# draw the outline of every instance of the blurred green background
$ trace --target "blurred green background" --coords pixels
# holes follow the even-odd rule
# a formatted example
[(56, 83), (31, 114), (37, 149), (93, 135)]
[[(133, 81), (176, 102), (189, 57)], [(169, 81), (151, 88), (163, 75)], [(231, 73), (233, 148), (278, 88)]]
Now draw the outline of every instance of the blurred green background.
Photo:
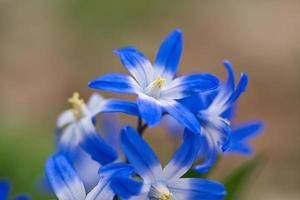
[[(121, 0), (102, 1), (98, 0), (29, 0), (25, 1), (9, 0), (0, 0), (0, 89), (1, 93), (0, 108), (0, 177), (10, 178), (14, 186), (13, 194), (27, 190), (36, 199), (48, 199), (37, 192), (36, 186), (38, 178), (43, 175), (44, 162), (54, 149), (54, 129), (56, 116), (64, 109), (69, 108), (66, 99), (76, 90), (86, 98), (92, 91), (86, 87), (88, 81), (105, 73), (125, 71), (111, 50), (127, 45), (135, 45), (152, 59), (162, 39), (174, 28), (181, 28), (184, 32), (184, 51), (181, 63), (180, 73), (188, 73), (202, 71), (211, 72), (223, 77), (225, 72), (221, 65), (224, 58), (231, 60), (237, 73), (244, 71), (250, 75), (250, 85), (246, 94), (241, 98), (238, 111), (238, 122), (254, 119), (263, 119), (266, 123), (265, 133), (252, 142), (257, 154), (263, 154), (267, 161), (261, 170), (255, 174), (243, 200), (264, 200), (299, 199), (300, 173), (300, 128), (299, 124), (300, 96), (300, 0), (228, 0), (224, 1), (210, 0), (192, 0), (188, 1), (170, 0), (161, 1)], [(159, 128), (148, 131), (147, 137), (164, 162), (170, 157), (171, 151), (170, 145), (164, 149), (158, 148), (168, 142), (166, 137)], [(220, 180), (234, 169), (249, 159), (238, 156), (227, 156), (213, 173), (213, 178)], [(103, 93), (108, 97), (110, 93)]]

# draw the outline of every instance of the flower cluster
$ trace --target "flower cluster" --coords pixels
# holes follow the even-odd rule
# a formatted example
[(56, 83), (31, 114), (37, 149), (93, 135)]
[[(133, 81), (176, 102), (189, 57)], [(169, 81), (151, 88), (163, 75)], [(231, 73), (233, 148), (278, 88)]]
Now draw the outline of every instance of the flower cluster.
[[(55, 195), (61, 200), (103, 200), (124, 199), (151, 200), (222, 199), (226, 194), (224, 186), (220, 183), (208, 179), (186, 176), (191, 170), (197, 173), (207, 173), (220, 155), (227, 153), (239, 153), (247, 155), (253, 151), (248, 145), (248, 139), (260, 132), (262, 128), (262, 123), (257, 121), (235, 126), (234, 121), (236, 102), (240, 96), (246, 89), (248, 82), (247, 74), (241, 73), (239, 82), (235, 84), (234, 72), (229, 61), (223, 61), (228, 74), (227, 80), (223, 81), (210, 73), (203, 73), (181, 76), (176, 75), (182, 50), (182, 32), (176, 29), (167, 36), (160, 46), (153, 64), (139, 51), (133, 47), (125, 47), (114, 51), (130, 74), (114, 73), (101, 76), (89, 82), (89, 88), (136, 95), (136, 102), (119, 99), (105, 99), (95, 92), (86, 103), (76, 92), (68, 101), (73, 107), (65, 111), (58, 117), (56, 127), (57, 137), (56, 142), (57, 146), (56, 151), (46, 162), (46, 176)], [(171, 134), (177, 137), (182, 137), (182, 142), (167, 165), (163, 167), (150, 146), (143, 138), (144, 131), (159, 124), (163, 118), (167, 119), (162, 123)], [(120, 127), (117, 113), (123, 113), (137, 117), (138, 121), (136, 129), (128, 125)]]

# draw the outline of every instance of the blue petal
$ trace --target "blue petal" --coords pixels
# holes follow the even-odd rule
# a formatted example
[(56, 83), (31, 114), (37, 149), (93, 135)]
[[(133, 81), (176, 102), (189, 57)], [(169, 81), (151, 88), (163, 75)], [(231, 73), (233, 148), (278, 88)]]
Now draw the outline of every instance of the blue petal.
[(183, 179), (178, 179), (173, 181), (170, 183), (168, 183), (169, 188), (171, 193), (173, 193), (174, 199), (178, 200), (195, 199), (216, 200), (221, 200), (226, 194), (225, 189), (223, 185), (217, 182), (199, 178), (181, 178)]
[(250, 155), (253, 151), (251, 147), (247, 144), (249, 139), (250, 139), (256, 136), (262, 132), (263, 128), (263, 123), (261, 122), (250, 122), (252, 123), (247, 123), (235, 129), (234, 130), (231, 135), (231, 138), (229, 142), (229, 146), (227, 150), (227, 152), (232, 153), (240, 153), (246, 155)]
[(62, 130), (61, 129), (57, 129), (57, 152), (64, 154), (68, 159), (70, 161), (74, 161), (76, 158), (78, 154), (79, 149), (80, 149), (78, 145), (80, 141), (80, 136), (79, 138), (80, 132), (80, 131), (77, 123), (72, 123), (74, 124), (71, 124)]
[(163, 98), (172, 99), (181, 99), (190, 95), (195, 92), (204, 92), (210, 90), (216, 89), (219, 85), (219, 79), (214, 76), (210, 74), (206, 74), (202, 73), (203, 74), (196, 74), (184, 76), (177, 78), (173, 81), (170, 84), (167, 88), (162, 91), (162, 96)]
[(203, 159), (203, 163), (200, 164), (194, 167), (195, 170), (200, 173), (207, 173), (210, 169), (215, 163), (217, 159), (218, 153), (218, 149), (216, 149), (209, 147), (209, 146), (205, 137), (206, 136), (202, 136), (201, 142), (200, 146), (201, 145), (200, 149), (199, 154)]
[(234, 104), (231, 106), (221, 114), (221, 117), (230, 121), (233, 121), (236, 115), (237, 106), (238, 105)]
[(91, 133), (86, 136), (81, 143), (81, 147), (90, 155), (92, 159), (98, 162), (103, 165), (110, 163), (117, 159), (118, 156), (117, 155), (116, 151), (108, 144), (96, 133)]
[(4, 200), (8, 199), (9, 196), (10, 186), (9, 182), (5, 180), (0, 180), (0, 200)]
[(156, 56), (155, 60), (154, 65), (160, 73), (157, 75), (160, 75), (164, 77), (169, 75), (171, 79), (175, 74), (179, 63), (182, 50), (182, 34), (181, 30), (177, 29), (172, 32), (169, 35), (163, 42), (160, 47)]
[(263, 122), (255, 121), (257, 122), (250, 122), (243, 124), (238, 127), (234, 129), (231, 137), (233, 141), (244, 141), (248, 139), (252, 138), (258, 135), (263, 129)]
[(146, 182), (156, 180), (156, 178), (160, 176), (162, 172), (162, 169), (158, 159), (150, 147), (138, 134), (134, 129), (128, 126), (122, 129), (121, 136), (121, 146), (127, 158), (133, 166), (135, 170)]
[(140, 85), (140, 86), (145, 87), (148, 85), (152, 78), (152, 70), (153, 72), (152, 66), (148, 59), (140, 52), (135, 48), (131, 47), (126, 47), (121, 49), (113, 51), (120, 57), (122, 63), (130, 72), (133, 77), (137, 80)]
[(213, 150), (210, 150), (212, 151), (205, 156), (207, 157), (204, 157), (204, 162), (201, 164), (194, 167), (195, 170), (200, 173), (207, 173), (210, 169), (215, 163), (217, 159), (217, 151)]
[(142, 94), (141, 93), (138, 97), (137, 102), (141, 117), (144, 119), (149, 126), (153, 126), (157, 124), (160, 120), (162, 115), (162, 109), (160, 105), (158, 104), (157, 100), (149, 96)]
[(133, 173), (133, 169), (130, 165), (122, 163), (112, 163), (114, 164), (109, 164), (104, 166), (104, 167), (100, 167), (99, 174), (101, 178), (98, 184), (94, 188), (87, 196), (86, 200), (112, 200), (114, 196), (114, 193), (111, 187), (111, 183), (114, 179), (115, 177), (119, 177), (123, 176), (128, 177)]
[(228, 76), (227, 80), (226, 85), (229, 89), (231, 91), (233, 91), (235, 87), (235, 78), (233, 69), (231, 64), (228, 60), (224, 60), (224, 65), (227, 71), (228, 75)]
[(133, 79), (129, 76), (124, 74), (112, 73), (100, 77), (96, 79), (89, 82), (89, 87), (95, 89), (104, 90), (121, 93), (130, 93), (128, 94), (136, 93), (138, 86), (135, 80)]
[(164, 169), (163, 174), (164, 172), (164, 177), (166, 180), (175, 179), (180, 177), (184, 174), (190, 169), (198, 154), (198, 153), (200, 146), (200, 135), (196, 133), (197, 134), (187, 131), (185, 131), (184, 135), (184, 139), (182, 144), (178, 149), (171, 160)]
[(117, 177), (112, 180), (111, 187), (116, 194), (123, 199), (128, 199), (139, 194), (140, 194), (141, 190), (142, 190), (143, 182), (134, 180), (130, 178), (124, 177)]
[(197, 113), (199, 110), (203, 110), (207, 108), (211, 102), (207, 103), (206, 98), (207, 95), (205, 95), (202, 93), (193, 93), (192, 95), (186, 98), (178, 100), (178, 102), (185, 106), (185, 107), (193, 113)]
[(245, 92), (246, 89), (248, 84), (248, 78), (247, 74), (242, 73), (241, 76), (240, 80), (235, 91), (232, 94), (228, 101), (228, 102), (233, 103), (237, 100), (242, 93)]
[(112, 174), (114, 176), (130, 176), (133, 172), (133, 168), (130, 164), (122, 163), (110, 163), (112, 164), (108, 164), (104, 166), (103, 166), (100, 168), (98, 173), (101, 175), (106, 176), (110, 176), (111, 178)]
[(119, 136), (121, 129), (120, 122), (121, 124), (119, 116), (115, 113), (106, 113), (102, 115), (101, 126), (102, 131), (104, 139), (110, 144), (119, 152), (121, 152), (120, 146), (119, 143)]
[(82, 119), (80, 122), (80, 126), (82, 133), (82, 138), (80, 144), (83, 149), (96, 161), (103, 165), (110, 163), (117, 159), (118, 156), (117, 153), (112, 146), (106, 143), (96, 131), (94, 126), (91, 121), (92, 120), (86, 119)]
[(48, 179), (53, 190), (58, 198), (62, 200), (80, 200), (84, 199), (86, 195), (84, 186), (82, 182), (71, 165), (69, 163), (66, 158), (62, 155), (56, 155), (52, 156), (47, 160), (46, 165), (46, 175)]
[(247, 143), (241, 142), (238, 143), (230, 144), (230, 146), (226, 152), (224, 153), (237, 153), (247, 156), (247, 155), (251, 155), (253, 152), (253, 150)]
[(130, 115), (139, 116), (139, 111), (136, 103), (130, 102), (125, 100), (115, 99), (109, 99), (105, 101), (105, 102), (99, 111), (101, 113), (105, 113), (120, 112), (125, 113)]
[(186, 108), (181, 104), (174, 100), (164, 100), (166, 101), (161, 101), (161, 103), (166, 112), (170, 114), (172, 116), (179, 122), (187, 128), (193, 132), (198, 133), (200, 133), (200, 125), (198, 121), (194, 115)]

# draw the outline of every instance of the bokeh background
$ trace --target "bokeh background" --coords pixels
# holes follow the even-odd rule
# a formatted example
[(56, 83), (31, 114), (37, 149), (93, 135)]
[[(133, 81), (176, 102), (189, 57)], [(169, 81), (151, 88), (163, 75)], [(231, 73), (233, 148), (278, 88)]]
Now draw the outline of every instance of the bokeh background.
[[(0, 106), (0, 177), (8, 177), (14, 185), (13, 193), (25, 191), (30, 192), (35, 199), (48, 199), (37, 191), (37, 181), (43, 174), (44, 162), (54, 149), (54, 128), (57, 115), (69, 106), (66, 100), (74, 91), (79, 91), (86, 99), (93, 91), (87, 88), (88, 81), (105, 73), (125, 71), (116, 56), (112, 54), (112, 49), (128, 45), (135, 45), (152, 59), (162, 39), (174, 28), (181, 28), (184, 32), (184, 51), (181, 63), (180, 73), (188, 73), (202, 71), (214, 73), (222, 77), (226, 75), (221, 63), (225, 58), (231, 60), (237, 73), (246, 72), (250, 75), (250, 84), (247, 92), (241, 98), (238, 109), (238, 121), (261, 119), (266, 123), (264, 134), (260, 136), (252, 143), (256, 150), (256, 155), (263, 155), (265, 162), (258, 172), (254, 174), (243, 199), (270, 200), (284, 199), (295, 200), (300, 198), (300, 153), (300, 103), (300, 0), (228, 0), (224, 1), (210, 0), (192, 0), (188, 1), (170, 0), (163, 1), (119, 0), (102, 1), (98, 0), (29, 0), (25, 1), (11, 0), (0, 0), (0, 89), (1, 93)], [(158, 128), (147, 132), (147, 138), (165, 163), (172, 153), (168, 138)], [(220, 180), (234, 169), (249, 159), (238, 156), (228, 156), (222, 160), (212, 177)], [(102, 93), (108, 97), (113, 95), (109, 93)]]

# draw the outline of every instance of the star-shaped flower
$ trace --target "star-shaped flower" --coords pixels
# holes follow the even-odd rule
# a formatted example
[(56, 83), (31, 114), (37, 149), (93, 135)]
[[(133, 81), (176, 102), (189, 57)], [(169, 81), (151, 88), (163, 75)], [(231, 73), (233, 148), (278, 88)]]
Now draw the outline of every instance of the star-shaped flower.
[(211, 166), (215, 163), (218, 153), (225, 151), (228, 147), (231, 135), (232, 130), (231, 124), (231, 120), (233, 113), (234, 106), (236, 101), (239, 97), (246, 89), (248, 82), (248, 77), (246, 73), (242, 73), (239, 81), (236, 87), (235, 84), (234, 72), (231, 65), (229, 61), (225, 60), (224, 65), (228, 74), (228, 78), (226, 82), (222, 83), (220, 87), (216, 90), (212, 92), (204, 94), (197, 94), (193, 96), (182, 101), (197, 117), (201, 126), (201, 132), (202, 142), (201, 149), (199, 154), (205, 158), (205, 162), (195, 168), (198, 172), (207, 172)]
[(225, 195), (225, 191), (223, 185), (219, 183), (205, 179), (197, 178), (181, 178), (191, 167), (197, 155), (200, 142), (200, 134), (186, 133), (182, 144), (178, 149), (169, 163), (163, 168), (162, 167), (158, 159), (150, 147), (139, 135), (132, 127), (125, 127), (121, 134), (121, 145), (123, 150), (129, 161), (133, 165), (135, 172), (143, 179), (140, 182), (136, 177), (135, 179), (126, 177), (117, 177), (112, 181), (111, 186), (114, 192), (124, 199), (141, 200), (169, 200), (174, 199), (178, 200), (197, 199), (203, 199), (220, 200)]
[(182, 76), (175, 78), (182, 50), (182, 34), (180, 30), (176, 29), (164, 40), (159, 49), (153, 65), (150, 62), (144, 55), (135, 48), (131, 47), (127, 47), (113, 51), (120, 57), (123, 64), (128, 70), (132, 76), (118, 73), (113, 73), (102, 76), (90, 82), (89, 87), (96, 89), (107, 90), (120, 93), (135, 94), (137, 95), (137, 103), (141, 116), (149, 126), (154, 126), (159, 122), (163, 113), (168, 113), (193, 132), (200, 132), (200, 127), (199, 123), (191, 112), (179, 103), (176, 101), (189, 96), (194, 92), (201, 92), (211, 90), (218, 87), (218, 80), (215, 76), (208, 74), (197, 74)]
[(103, 140), (97, 132), (94, 124), (96, 115), (100, 113), (115, 112), (122, 112), (133, 115), (138, 115), (139, 113), (136, 104), (125, 100), (111, 99), (105, 99), (97, 94), (93, 94), (90, 98), (86, 105), (83, 100), (80, 98), (78, 93), (74, 93), (72, 97), (68, 100), (72, 105), (72, 109), (66, 110), (58, 117), (57, 121), (58, 143), (58, 152), (64, 153), (71, 161), (75, 155), (76, 156), (78, 152), (78, 148), (81, 147), (88, 153), (92, 156), (92, 158), (101, 164), (105, 164), (109, 163), (113, 161), (117, 158), (117, 154), (115, 150), (108, 144)]

